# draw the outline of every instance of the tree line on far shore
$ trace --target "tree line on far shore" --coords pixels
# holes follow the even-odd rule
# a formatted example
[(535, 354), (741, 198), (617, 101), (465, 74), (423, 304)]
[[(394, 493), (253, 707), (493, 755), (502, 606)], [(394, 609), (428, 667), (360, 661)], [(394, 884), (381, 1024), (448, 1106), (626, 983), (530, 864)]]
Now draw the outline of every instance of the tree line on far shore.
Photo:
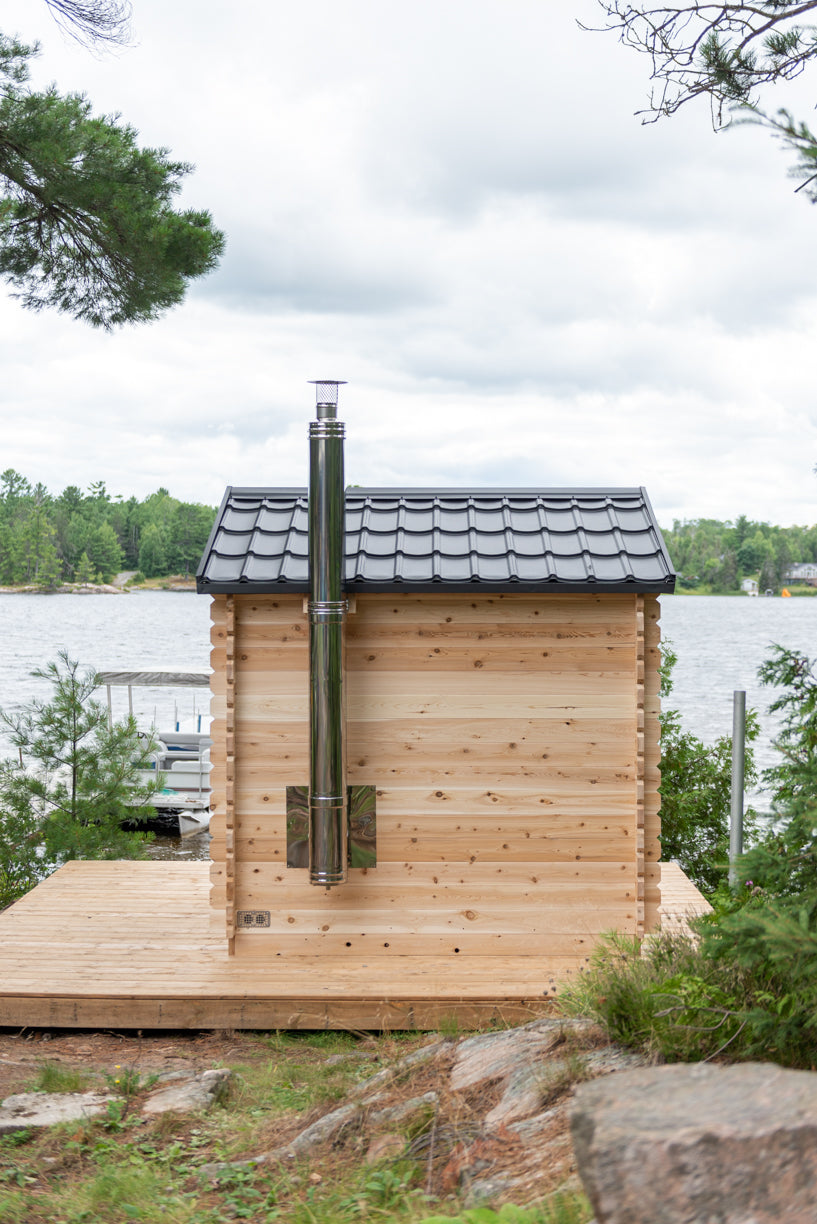
[[(162, 487), (142, 500), (109, 494), (103, 481), (93, 482), (86, 492), (71, 484), (57, 496), (10, 468), (0, 474), (0, 585), (34, 585), (46, 590), (67, 582), (106, 582), (122, 570), (140, 571), (146, 579), (195, 572), (215, 519), (216, 507), (180, 501)], [(817, 525), (784, 527), (750, 520), (743, 514), (733, 522), (710, 519), (674, 520), (672, 528), (663, 534), (679, 579), (679, 589), (702, 589), (716, 594), (739, 591), (743, 577), (757, 578), (761, 590), (781, 590), (791, 564), (817, 562)]]
[(109, 494), (103, 481), (94, 482), (86, 492), (71, 484), (55, 497), (40, 482), (33, 486), (26, 477), (9, 468), (0, 475), (0, 585), (32, 585), (47, 591), (67, 582), (108, 582), (122, 570), (140, 571), (146, 579), (194, 572), (211, 530), (216, 512), (214, 507), (177, 500), (163, 487), (142, 500)]
[(711, 519), (675, 520), (671, 530), (664, 530), (665, 541), (678, 576), (678, 589), (702, 589), (718, 595), (739, 591), (743, 578), (756, 578), (761, 591), (770, 590), (777, 592), (786, 584), (788, 571), (793, 564), (817, 563), (817, 525), (784, 527), (754, 521), (741, 514), (734, 522)]

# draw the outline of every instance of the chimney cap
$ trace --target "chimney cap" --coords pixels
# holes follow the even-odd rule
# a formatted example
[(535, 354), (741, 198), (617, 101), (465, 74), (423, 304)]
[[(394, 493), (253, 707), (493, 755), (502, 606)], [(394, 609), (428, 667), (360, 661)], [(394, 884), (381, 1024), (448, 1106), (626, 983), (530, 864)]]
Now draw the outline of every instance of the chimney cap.
[(326, 406), (336, 408), (338, 401), (338, 388), (342, 385), (346, 385), (346, 380), (324, 379), (318, 380), (309, 380), (311, 384), (316, 386), (316, 403), (318, 408)]

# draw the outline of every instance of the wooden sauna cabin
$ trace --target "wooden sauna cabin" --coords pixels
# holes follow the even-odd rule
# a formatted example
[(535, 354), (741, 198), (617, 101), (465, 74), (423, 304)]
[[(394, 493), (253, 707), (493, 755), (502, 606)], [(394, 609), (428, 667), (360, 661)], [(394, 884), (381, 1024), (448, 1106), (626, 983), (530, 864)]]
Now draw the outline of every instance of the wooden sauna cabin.
[(660, 900), (659, 833), (659, 595), (675, 588), (671, 563), (644, 489), (347, 489), (342, 497), (344, 633), (343, 689), (346, 814), (345, 879), (324, 888), (310, 861), (310, 520), (307, 488), (230, 488), (225, 494), (198, 576), (198, 591), (212, 595), (213, 787), (211, 906), (223, 917), (223, 935), (235, 959), (298, 968), (337, 992), (345, 964), (391, 997), (410, 975), (418, 1000), (438, 982), (495, 1000), (535, 991), (540, 998), (584, 965), (599, 934), (613, 928), (639, 935), (655, 927)]

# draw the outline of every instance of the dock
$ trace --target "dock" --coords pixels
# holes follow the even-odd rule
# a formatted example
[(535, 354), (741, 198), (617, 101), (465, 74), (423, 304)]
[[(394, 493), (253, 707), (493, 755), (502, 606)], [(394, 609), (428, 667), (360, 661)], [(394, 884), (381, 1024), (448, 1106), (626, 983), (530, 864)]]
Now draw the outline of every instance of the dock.
[[(65, 865), (0, 915), (0, 1026), (142, 1030), (239, 1029), (433, 1029), (449, 1023), (467, 1028), (488, 1023), (521, 1023), (551, 1010), (557, 986), (532, 956), (481, 956), (453, 965), (449, 956), (375, 955), (323, 960), (318, 975), (313, 957), (277, 954), (267, 962), (228, 956), (223, 914), (210, 908), (209, 862), (81, 861)], [(667, 863), (668, 907), (673, 915), (703, 913), (709, 905), (676, 865)]]

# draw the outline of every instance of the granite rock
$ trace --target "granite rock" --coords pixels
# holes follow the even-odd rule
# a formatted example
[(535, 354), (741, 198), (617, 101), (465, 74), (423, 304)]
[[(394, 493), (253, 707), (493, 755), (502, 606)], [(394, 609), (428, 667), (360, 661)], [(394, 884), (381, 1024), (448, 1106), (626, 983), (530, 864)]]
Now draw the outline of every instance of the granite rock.
[(181, 1078), (153, 1092), (141, 1106), (141, 1112), (145, 1115), (153, 1115), (171, 1111), (185, 1113), (208, 1109), (223, 1096), (232, 1077), (231, 1071), (225, 1068), (208, 1070), (197, 1076)]
[(695, 1064), (641, 1068), (594, 1080), (577, 1087), (571, 1117), (573, 1142), (580, 1175), (599, 1224), (783, 1224), (813, 1224), (817, 1218), (817, 1074), (765, 1064), (710, 1065)]
[(108, 1103), (119, 1098), (94, 1092), (76, 1093), (54, 1093), (33, 1092), (8, 1096), (0, 1105), (0, 1134), (5, 1134), (29, 1128), (42, 1128), (64, 1122), (85, 1120), (105, 1113)]

